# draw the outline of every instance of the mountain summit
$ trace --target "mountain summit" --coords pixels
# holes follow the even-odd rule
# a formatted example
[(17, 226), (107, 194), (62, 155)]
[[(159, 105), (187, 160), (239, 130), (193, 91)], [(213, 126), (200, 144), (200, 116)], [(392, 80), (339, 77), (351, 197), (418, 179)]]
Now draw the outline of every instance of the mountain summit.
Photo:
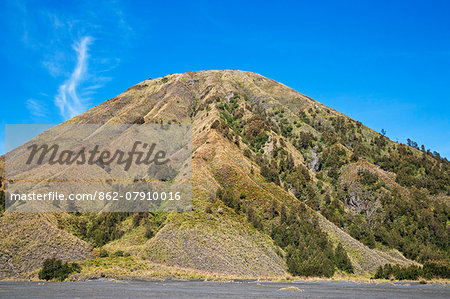
[(143, 81), (117, 96), (67, 121), (74, 124), (142, 124), (147, 123), (192, 124), (193, 144), (192, 170), (193, 192), (193, 211), (180, 213), (86, 213), (30, 214), (2, 213), (0, 217), (0, 277), (28, 277), (45, 259), (53, 256), (65, 260), (84, 260), (80, 277), (104, 276), (113, 277), (146, 277), (158, 275), (190, 277), (226, 276), (237, 277), (279, 277), (289, 274), (303, 276), (332, 276), (336, 273), (370, 274), (384, 264), (417, 265), (431, 260), (449, 262), (448, 237), (450, 181), (448, 161), (422, 148), (396, 143), (356, 121), (282, 84), (254, 73), (227, 70), (190, 72)]

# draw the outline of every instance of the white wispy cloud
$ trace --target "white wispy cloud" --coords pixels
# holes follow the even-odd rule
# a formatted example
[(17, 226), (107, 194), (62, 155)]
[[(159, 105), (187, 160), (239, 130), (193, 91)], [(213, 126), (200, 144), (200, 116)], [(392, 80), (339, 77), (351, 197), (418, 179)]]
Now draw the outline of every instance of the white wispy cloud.
[(47, 116), (48, 114), (48, 112), (44, 105), (39, 101), (29, 98), (26, 102), (26, 106), (32, 116), (40, 118), (43, 118)]
[(89, 56), (88, 54), (89, 46), (93, 40), (91, 36), (84, 36), (73, 46), (77, 54), (77, 62), (75, 67), (69, 78), (62, 84), (58, 87), (58, 93), (55, 98), (55, 104), (58, 108), (62, 116), (67, 119), (75, 116), (83, 112), (84, 112), (86, 106), (85, 99), (81, 98), (78, 90), (80, 83), (84, 81), (87, 77), (88, 61)]
[[(46, 112), (48, 118), (55, 109), (64, 121), (83, 112), (93, 103), (100, 90), (112, 80), (111, 71), (120, 65), (120, 56), (124, 55), (124, 51), (132, 46), (131, 40), (136, 34), (129, 21), (125, 4), (120, 0), (100, 0), (98, 1), (78, 1), (74, 3), (73, 8), (63, 12), (56, 9), (51, 5), (47, 7), (34, 6), (32, 11), (29, 3), (21, 1), (11, 1), (9, 6), (22, 22), (17, 22), (14, 27), (20, 40), (26, 48), (41, 57), (39, 63), (53, 78), (50, 82), (56, 81), (56, 86), (51, 86), (52, 92), (45, 86), (47, 94), (54, 94), (50, 97), (36, 94), (26, 105), (33, 117), (40, 117)], [(43, 103), (47, 105), (40, 105), (48, 111), (38, 110), (38, 105)], [(94, 37), (98, 43), (93, 44)], [(48, 100), (53, 102), (50, 106)]]

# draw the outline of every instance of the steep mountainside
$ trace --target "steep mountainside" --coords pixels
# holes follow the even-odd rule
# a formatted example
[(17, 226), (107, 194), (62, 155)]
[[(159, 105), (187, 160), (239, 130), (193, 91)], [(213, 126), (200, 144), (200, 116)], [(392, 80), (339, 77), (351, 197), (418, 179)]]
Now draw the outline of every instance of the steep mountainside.
[[(360, 123), (277, 82), (253, 73), (238, 71), (203, 71), (171, 75), (142, 82), (113, 98), (68, 121), (67, 123), (180, 123), (193, 125), (193, 211), (182, 213), (69, 213), (51, 215), (42, 225), (50, 226), (47, 237), (41, 237), (46, 232), (29, 224), (46, 215), (29, 217), (4, 214), (0, 219), (1, 225), (22, 225), (30, 230), (25, 234), (18, 234), (16, 230), (1, 229), (0, 260), (11, 261), (9, 253), (16, 246), (25, 251), (30, 245), (45, 247), (53, 234), (65, 234), (69, 243), (55, 242), (51, 245), (57, 252), (65, 251), (67, 260), (87, 258), (91, 249), (88, 244), (112, 252), (125, 252), (135, 259), (198, 271), (243, 277), (298, 275), (332, 276), (336, 271), (361, 274), (373, 273), (378, 266), (391, 262), (405, 265), (433, 260), (449, 261), (448, 247), (450, 178), (448, 161), (410, 142), (410, 146), (396, 143)], [(48, 254), (27, 256), (21, 261), (5, 263), (0, 270), (2, 276), (19, 275), (36, 268)], [(65, 246), (79, 249), (67, 251)]]

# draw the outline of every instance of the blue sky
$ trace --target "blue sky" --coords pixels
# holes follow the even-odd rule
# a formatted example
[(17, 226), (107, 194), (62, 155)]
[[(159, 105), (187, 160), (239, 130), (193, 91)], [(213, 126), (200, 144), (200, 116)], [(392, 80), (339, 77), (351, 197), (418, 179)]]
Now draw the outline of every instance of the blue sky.
[(1, 108), (0, 153), (4, 153), (4, 124), (30, 123), (43, 124), (61, 122), (117, 95), (138, 82), (172, 73), (212, 69), (237, 69), (256, 72), (285, 84), (362, 122), (377, 131), (384, 128), (391, 139), (402, 142), (409, 138), (450, 158), (450, 17), (450, 1), (272, 1), (93, 1), (7, 1), (0, 2), (0, 19), (2, 46), (0, 50), (0, 87), (2, 91)]

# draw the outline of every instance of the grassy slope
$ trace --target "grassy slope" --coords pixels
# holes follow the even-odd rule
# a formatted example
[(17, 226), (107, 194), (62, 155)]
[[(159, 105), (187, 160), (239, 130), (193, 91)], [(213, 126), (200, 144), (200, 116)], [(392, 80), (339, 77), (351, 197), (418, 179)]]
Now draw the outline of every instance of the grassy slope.
[(11, 277), (20, 277), (25, 273), (29, 272), (41, 266), (42, 261), (46, 258), (56, 257), (63, 260), (83, 260), (92, 256), (92, 247), (83, 241), (56, 226), (56, 219), (50, 214), (16, 213), (7, 213), (0, 218), (0, 278)]

